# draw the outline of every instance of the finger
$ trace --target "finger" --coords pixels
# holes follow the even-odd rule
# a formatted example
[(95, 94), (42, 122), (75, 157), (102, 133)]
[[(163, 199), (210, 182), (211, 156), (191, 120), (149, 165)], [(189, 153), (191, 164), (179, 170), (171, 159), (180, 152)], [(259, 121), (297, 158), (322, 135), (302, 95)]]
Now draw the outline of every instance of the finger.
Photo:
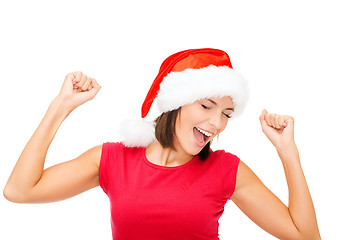
[(92, 87), (98, 90), (101, 88), (100, 84), (98, 83), (96, 79), (93, 79), (92, 83)]
[(72, 72), (68, 74), (70, 77), (73, 85), (75, 85), (76, 81), (76, 78), (77, 72)]
[(79, 82), (76, 84), (79, 89), (80, 89), (80, 91), (83, 86), (87, 78), (87, 75), (83, 74), (82, 73), (82, 77), (81, 77)]
[(261, 116), (264, 121), (265, 115), (269, 114), (268, 113), (266, 109), (263, 109)]
[(100, 86), (96, 80), (97, 79), (93, 78), (92, 79), (91, 83), (88, 88), (89, 91), (94, 88), (95, 84), (97, 87), (101, 87)]
[(268, 125), (265, 119), (265, 117), (267, 114), (267, 113), (266, 109), (263, 109), (261, 116), (259, 118), (262, 129), (264, 130)]
[(74, 76), (73, 80), (73, 84), (79, 83), (83, 75), (83, 73), (79, 71), (75, 71), (77, 72), (70, 73)]
[(65, 78), (65, 80), (73, 84), (74, 85), (77, 80), (76, 77), (78, 76), (76, 75), (80, 73), (78, 72), (72, 72), (68, 74), (67, 74)]
[(92, 79), (92, 78), (87, 77), (85, 81), (85, 82), (81, 88), (83, 91), (87, 91), (90, 85), (91, 85)]
[(74, 79), (74, 75), (71, 73), (70, 73), (66, 75), (65, 80), (70, 81), (72, 81)]
[(263, 124), (265, 120), (265, 117), (266, 113), (267, 113), (265, 109), (263, 109), (261, 114), (259, 118), (261, 124)]
[[(90, 91), (93, 87), (92, 86), (92, 82), (88, 87), (87, 91)], [(92, 81), (94, 80), (93, 78)]]
[(265, 116), (267, 113), (266, 109), (263, 109), (260, 117), (259, 116), (260, 121), (264, 121), (265, 120)]
[(293, 127), (294, 123), (294, 118), (291, 116), (284, 116), (284, 123), (286, 126), (284, 127)]
[(285, 122), (286, 122), (288, 128), (292, 129), (293, 131), (294, 127), (294, 118), (291, 116), (286, 116), (288, 117)]
[(75, 72), (70, 72), (69, 75), (72, 75), (75, 79), (76, 77), (76, 76), (81, 74), (83, 72), (79, 71), (73, 71)]
[(280, 115), (279, 118), (279, 124), (281, 129), (284, 129), (287, 125), (287, 121), (286, 123), (287, 116), (283, 115)]
[(276, 129), (280, 129), (281, 127), (279, 123), (279, 115), (275, 114), (273, 116), (273, 120), (274, 126)]
[(89, 95), (91, 99), (95, 97), (95, 96), (99, 91), (101, 88), (101, 87), (95, 79), (94, 78), (92, 82), (92, 86), (93, 88), (89, 91), (87, 92)]
[(276, 128), (275, 125), (275, 115), (274, 114), (270, 114), (271, 127)]
[(277, 129), (277, 119), (276, 114), (268, 114), (266, 117), (268, 125), (273, 128)]
[(265, 117), (265, 121), (268, 126), (272, 126), (272, 123), (271, 114), (266, 114)]
[(72, 72), (70, 73), (65, 76), (64, 84), (63, 82), (63, 87), (67, 89), (72, 88), (73, 84), (74, 86), (75, 76), (75, 72)]

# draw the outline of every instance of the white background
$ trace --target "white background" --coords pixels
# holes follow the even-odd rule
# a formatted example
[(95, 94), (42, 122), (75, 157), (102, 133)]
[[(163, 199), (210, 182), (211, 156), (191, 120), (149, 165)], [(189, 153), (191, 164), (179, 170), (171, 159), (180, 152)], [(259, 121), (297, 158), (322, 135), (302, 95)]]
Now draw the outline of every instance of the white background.
[[(68, 117), (59, 130), (48, 152), (46, 167), (74, 158), (89, 148), (107, 141), (116, 141), (118, 125), (122, 119), (139, 117), (141, 105), (162, 61), (171, 54), (184, 49), (208, 47), (224, 49), (230, 56), (234, 69), (248, 79), (250, 88), (250, 100), (244, 115), (230, 123), (225, 131), (213, 145), (213, 149), (222, 148), (239, 156), (282, 201), (287, 203), (287, 188), (281, 163), (274, 148), (261, 131), (258, 118), (263, 108), (275, 113), (291, 115), (295, 117), (295, 139), (300, 151), (301, 161), (315, 206), (321, 233), (324, 239), (339, 239), (340, 192), (340, 118), (340, 67), (341, 43), (340, 30), (341, 16), (338, 1), (275, 1), (271, 0), (205, 1), (198, 0), (144, 1), (14, 1), (1, 1), (0, 8), (0, 105), (0, 186), (2, 190), (22, 150), (41, 120), (51, 101), (57, 94), (67, 73), (79, 70), (96, 79), (103, 87), (94, 100), (78, 108)], [(111, 239), (109, 200), (99, 187), (65, 201), (46, 204), (14, 204), (0, 196), (0, 239)], [(220, 239), (274, 239), (248, 219), (230, 200), (220, 220)]]

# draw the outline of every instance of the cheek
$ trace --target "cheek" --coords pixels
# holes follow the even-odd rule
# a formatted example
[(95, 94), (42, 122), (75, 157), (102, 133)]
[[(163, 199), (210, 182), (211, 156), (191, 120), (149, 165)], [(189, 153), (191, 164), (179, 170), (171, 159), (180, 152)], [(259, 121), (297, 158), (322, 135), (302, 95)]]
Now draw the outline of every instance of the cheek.
[(178, 119), (180, 120), (176, 122), (175, 128), (175, 132), (176, 136), (180, 136), (179, 137), (184, 135), (184, 134), (190, 130), (190, 125), (191, 127), (190, 121), (189, 123), (188, 119), (184, 118), (182, 119)]
[(205, 112), (203, 111), (199, 111), (201, 110), (200, 108), (198, 109), (195, 105), (194, 107), (188, 108), (186, 112), (184, 112), (183, 117), (183, 121), (187, 123), (188, 124), (190, 124), (194, 125), (201, 121), (204, 117)]
[(193, 118), (193, 114), (189, 111), (182, 111), (178, 118), (177, 117), (176, 125), (176, 129), (183, 130), (185, 130), (192, 122)]
[(183, 134), (185, 130), (187, 125), (186, 124), (186, 117), (185, 119), (183, 115), (180, 116), (182, 117), (178, 117), (175, 124), (175, 135), (178, 139), (179, 140), (181, 139)]
[(225, 129), (227, 125), (228, 121), (229, 120), (225, 120), (223, 127), (220, 132), (223, 132)]
[(189, 133), (192, 134), (193, 128), (194, 123), (192, 117), (191, 119), (191, 115), (186, 114), (182, 114), (181, 117), (178, 118), (176, 122), (175, 129), (175, 134), (179, 141), (180, 141), (188, 136)]

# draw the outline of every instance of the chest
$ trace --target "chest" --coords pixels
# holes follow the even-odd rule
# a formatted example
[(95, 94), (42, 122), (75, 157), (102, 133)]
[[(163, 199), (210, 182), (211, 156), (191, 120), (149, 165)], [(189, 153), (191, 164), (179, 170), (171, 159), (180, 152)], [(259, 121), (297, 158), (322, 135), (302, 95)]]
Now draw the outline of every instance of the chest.
[(135, 171), (134, 175), (131, 171), (119, 175), (111, 185), (113, 186), (110, 197), (112, 218), (116, 225), (127, 225), (132, 224), (136, 226), (142, 223), (146, 226), (173, 226), (177, 229), (187, 229), (192, 226), (206, 228), (217, 222), (224, 209), (225, 200), (222, 190), (222, 181), (218, 175), (212, 176), (203, 172), (193, 172), (187, 173), (179, 171), (175, 172), (147, 171)]

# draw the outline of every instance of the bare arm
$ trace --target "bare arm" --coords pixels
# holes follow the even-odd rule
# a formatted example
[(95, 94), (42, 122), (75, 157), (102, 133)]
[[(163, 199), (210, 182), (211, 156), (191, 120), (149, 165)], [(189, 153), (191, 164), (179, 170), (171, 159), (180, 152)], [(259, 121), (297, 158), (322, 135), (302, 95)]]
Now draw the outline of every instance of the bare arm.
[(44, 170), (44, 165), (47, 152), (50, 145), (59, 127), (68, 115), (76, 108), (80, 105), (91, 99), (96, 95), (100, 88), (97, 82), (90, 78), (80, 72), (67, 74), (59, 95), (53, 100), (41, 122), (22, 152), (12, 172), (4, 190), (4, 196), (9, 200), (15, 202), (44, 202), (61, 200), (91, 188), (98, 184), (97, 175), (100, 152), (100, 146), (88, 151), (79, 157), (71, 161), (54, 166)]
[(241, 210), (253, 221), (266, 231), (280, 239), (321, 239), (318, 228), (314, 207), (304, 175), (301, 166), (298, 151), (293, 139), (294, 125), (293, 117), (268, 114), (265, 110), (260, 118), (263, 131), (276, 148), (283, 165), (289, 190), (289, 203), (288, 207), (284, 204), (268, 189), (263, 184), (253, 172), (241, 161), (238, 169), (236, 189), (232, 199)]

